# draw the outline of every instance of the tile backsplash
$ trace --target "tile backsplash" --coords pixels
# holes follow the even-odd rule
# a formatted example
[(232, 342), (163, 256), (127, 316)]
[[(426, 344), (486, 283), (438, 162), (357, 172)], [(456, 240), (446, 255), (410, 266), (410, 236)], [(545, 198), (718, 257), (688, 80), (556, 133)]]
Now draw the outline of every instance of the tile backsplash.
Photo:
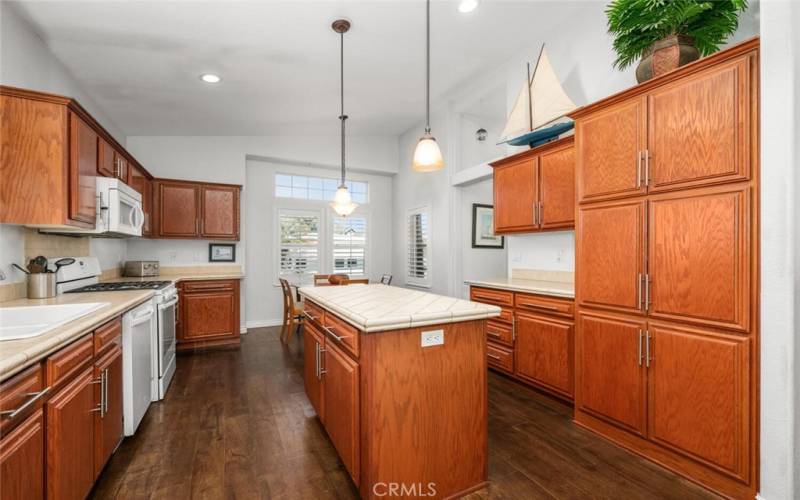
[(37, 229), (27, 228), (25, 231), (25, 263), (38, 255), (42, 255), (48, 258), (60, 257), (64, 256), (75, 257), (86, 256), (90, 255), (90, 238), (86, 237), (74, 237), (39, 233)]

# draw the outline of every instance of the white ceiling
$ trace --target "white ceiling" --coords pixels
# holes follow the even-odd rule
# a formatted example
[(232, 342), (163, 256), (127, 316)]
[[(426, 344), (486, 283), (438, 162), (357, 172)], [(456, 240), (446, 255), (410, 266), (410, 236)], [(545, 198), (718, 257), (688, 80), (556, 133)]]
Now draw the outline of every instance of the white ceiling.
[[(398, 135), (424, 118), (424, 53), (425, 3), (421, 1), (292, 1), (29, 1), (13, 2), (21, 16), (28, 20), (83, 87), (127, 135), (253, 135), (298, 134), (321, 135), (338, 133), (339, 91), (339, 39), (330, 28), (332, 20), (345, 16), (354, 26), (345, 37), (345, 105), (350, 133), (365, 135)], [(537, 45), (545, 32), (556, 29), (580, 8), (579, 2), (483, 0), (475, 12), (459, 14), (456, 1), (434, 1), (432, 8), (432, 97), (434, 104), (451, 90), (498, 65), (522, 49)], [(220, 73), (224, 81), (214, 87), (197, 79), (204, 72)]]

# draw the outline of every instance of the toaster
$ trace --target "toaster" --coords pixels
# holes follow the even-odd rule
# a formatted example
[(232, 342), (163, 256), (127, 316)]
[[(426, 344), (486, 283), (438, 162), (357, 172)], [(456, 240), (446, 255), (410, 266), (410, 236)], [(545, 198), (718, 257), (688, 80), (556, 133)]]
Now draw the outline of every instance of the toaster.
[(142, 277), (159, 276), (159, 261), (126, 261), (123, 270), (123, 276), (130, 277)]

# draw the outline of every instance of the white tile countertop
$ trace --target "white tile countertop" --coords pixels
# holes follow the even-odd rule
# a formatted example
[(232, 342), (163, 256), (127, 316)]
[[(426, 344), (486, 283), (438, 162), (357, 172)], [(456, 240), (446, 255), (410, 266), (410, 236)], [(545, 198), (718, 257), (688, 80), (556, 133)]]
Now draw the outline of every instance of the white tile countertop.
[(300, 294), (336, 314), (349, 323), (364, 332), (378, 332), (420, 326), (483, 319), (499, 316), (501, 310), (499, 307), (425, 292), (417, 290), (379, 284), (317, 287), (309, 286), (299, 288)]
[(574, 284), (554, 281), (524, 279), (503, 277), (505, 278), (499, 278), (475, 280), (466, 280), (465, 284), (482, 287), (530, 293), (568, 298), (574, 298)]

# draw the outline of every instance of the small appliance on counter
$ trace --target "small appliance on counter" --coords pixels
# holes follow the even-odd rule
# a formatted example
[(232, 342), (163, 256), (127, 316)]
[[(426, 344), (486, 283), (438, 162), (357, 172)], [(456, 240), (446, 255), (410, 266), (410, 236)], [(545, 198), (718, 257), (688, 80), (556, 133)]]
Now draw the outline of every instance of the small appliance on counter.
[(159, 261), (126, 261), (123, 268), (123, 276), (128, 277), (144, 277), (159, 276)]

